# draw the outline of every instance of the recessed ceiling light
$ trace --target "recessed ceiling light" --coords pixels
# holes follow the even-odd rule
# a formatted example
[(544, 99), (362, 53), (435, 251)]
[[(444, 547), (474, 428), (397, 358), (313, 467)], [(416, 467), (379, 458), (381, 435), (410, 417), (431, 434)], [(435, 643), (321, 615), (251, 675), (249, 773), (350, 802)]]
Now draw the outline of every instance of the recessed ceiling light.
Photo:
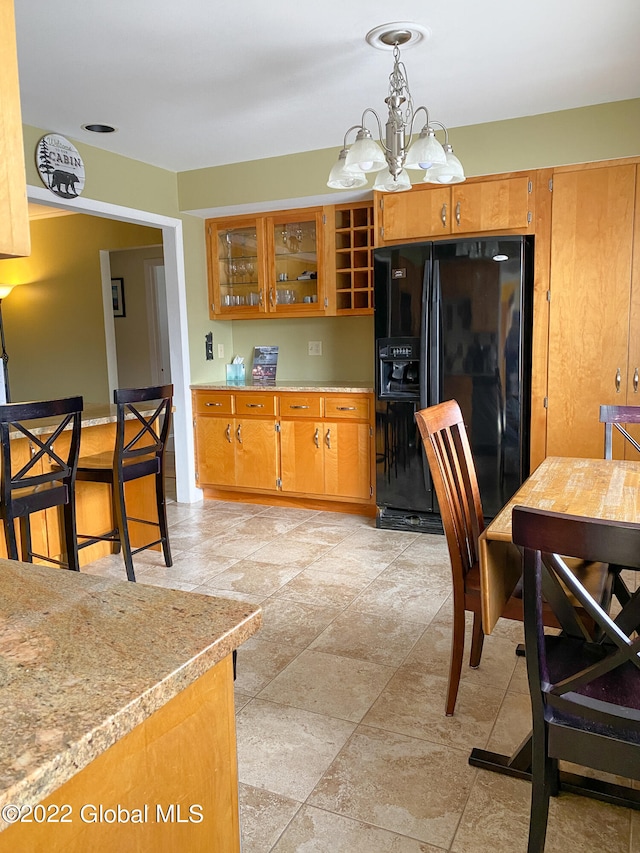
[(82, 126), (82, 130), (83, 129), (89, 132), (96, 133), (111, 133), (116, 132), (117, 129), (114, 126), (100, 123), (90, 123)]
[(495, 254), (492, 259), (495, 261), (500, 262), (508, 260), (508, 255), (504, 254)]

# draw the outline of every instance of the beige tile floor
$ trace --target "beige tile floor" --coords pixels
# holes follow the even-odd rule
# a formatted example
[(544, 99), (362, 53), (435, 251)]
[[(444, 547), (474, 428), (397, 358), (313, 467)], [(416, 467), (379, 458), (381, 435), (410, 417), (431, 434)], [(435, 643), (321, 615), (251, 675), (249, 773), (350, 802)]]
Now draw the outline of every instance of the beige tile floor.
[[(455, 716), (443, 716), (450, 637), (450, 571), (444, 537), (378, 530), (371, 519), (340, 514), (207, 501), (198, 505), (169, 504), (174, 565), (166, 569), (159, 554), (145, 551), (135, 557), (138, 581), (260, 603), (264, 611), (264, 628), (239, 649), (236, 697), (243, 853), (503, 853), (526, 852), (530, 788), (528, 783), (469, 767), (467, 758), (473, 745), (510, 753), (529, 729), (529, 705), (525, 669), (514, 648), (522, 638), (520, 624), (504, 622), (486, 639), (481, 668), (472, 671), (465, 663)], [(640, 853), (640, 814), (564, 793), (551, 803), (546, 853)], [(121, 557), (115, 554), (86, 567), (92, 573), (125, 577)]]

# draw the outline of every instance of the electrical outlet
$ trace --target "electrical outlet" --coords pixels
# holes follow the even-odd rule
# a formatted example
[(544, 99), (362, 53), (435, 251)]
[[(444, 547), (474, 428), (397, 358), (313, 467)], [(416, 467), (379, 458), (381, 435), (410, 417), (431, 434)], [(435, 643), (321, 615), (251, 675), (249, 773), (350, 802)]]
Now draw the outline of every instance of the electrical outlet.
[(224, 358), (224, 344), (219, 343), (217, 346), (217, 351), (219, 360)]
[(322, 356), (322, 341), (308, 341), (308, 356)]

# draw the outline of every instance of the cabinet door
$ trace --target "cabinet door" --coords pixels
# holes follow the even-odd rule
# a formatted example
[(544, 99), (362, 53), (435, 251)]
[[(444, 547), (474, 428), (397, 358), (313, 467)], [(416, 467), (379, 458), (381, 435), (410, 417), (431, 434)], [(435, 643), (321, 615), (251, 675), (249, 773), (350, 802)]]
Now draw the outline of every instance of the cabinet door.
[(0, 77), (0, 144), (2, 152), (2, 179), (0, 183), (0, 259), (30, 254), (30, 230), (26, 191), (25, 170), (15, 30), (14, 7), (13, 2), (2, 2), (0, 6), (0, 54), (2, 58), (2, 73)]
[[(634, 248), (633, 259), (629, 343), (628, 378), (627, 387), (626, 404), (630, 406), (640, 406), (640, 261), (640, 169), (637, 169), (636, 182), (636, 204), (637, 208), (634, 220)], [(640, 462), (640, 455), (629, 442), (625, 442), (624, 450), (626, 459)], [(640, 444), (640, 425), (628, 425), (627, 429), (636, 441)]]
[(281, 422), (281, 473), (282, 491), (286, 492), (315, 495), (322, 495), (324, 491), (324, 473), (323, 422), (311, 420), (283, 420)]
[(277, 488), (278, 444), (275, 420), (249, 417), (235, 419), (235, 485), (239, 488), (264, 489), (273, 491)]
[(452, 220), (452, 233), (463, 233), (505, 231), (516, 229), (529, 230), (529, 213), (531, 206), (530, 182), (527, 176), (458, 184), (451, 188)]
[(391, 194), (378, 195), (377, 199), (380, 206), (381, 238), (384, 242), (447, 236), (452, 230), (451, 203), (451, 187), (434, 187), (416, 188), (417, 189), (395, 195)]
[(547, 438), (547, 455), (598, 457), (603, 456), (603, 427), (598, 421), (600, 404), (625, 404), (627, 380), (634, 204), (636, 168), (633, 164), (556, 173), (553, 182), (550, 295)]
[(267, 288), (268, 310), (286, 316), (325, 313), (325, 294), (322, 257), (324, 249), (323, 232), (323, 217), (321, 209), (304, 209), (275, 214), (266, 218), (267, 246)]
[(210, 486), (233, 486), (235, 482), (235, 422), (233, 418), (227, 417), (213, 417), (200, 415), (196, 417), (195, 436), (198, 483), (199, 487)]
[(224, 220), (208, 220), (206, 224), (210, 301), (210, 315), (244, 318), (264, 314), (266, 310), (264, 279), (264, 240), (263, 221), (260, 217)]
[(324, 459), (324, 489), (326, 495), (338, 498), (353, 498), (368, 500), (371, 495), (370, 455), (371, 447), (370, 428), (368, 424), (352, 422), (331, 422), (325, 421), (323, 425)]

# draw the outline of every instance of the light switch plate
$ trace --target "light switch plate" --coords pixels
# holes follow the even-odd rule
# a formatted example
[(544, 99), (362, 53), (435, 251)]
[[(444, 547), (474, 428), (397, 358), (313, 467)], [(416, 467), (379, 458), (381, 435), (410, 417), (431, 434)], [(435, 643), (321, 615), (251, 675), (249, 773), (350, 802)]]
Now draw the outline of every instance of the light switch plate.
[(308, 341), (308, 356), (322, 356), (322, 341)]
[(217, 350), (219, 360), (224, 358), (224, 344), (220, 343), (217, 346)]

